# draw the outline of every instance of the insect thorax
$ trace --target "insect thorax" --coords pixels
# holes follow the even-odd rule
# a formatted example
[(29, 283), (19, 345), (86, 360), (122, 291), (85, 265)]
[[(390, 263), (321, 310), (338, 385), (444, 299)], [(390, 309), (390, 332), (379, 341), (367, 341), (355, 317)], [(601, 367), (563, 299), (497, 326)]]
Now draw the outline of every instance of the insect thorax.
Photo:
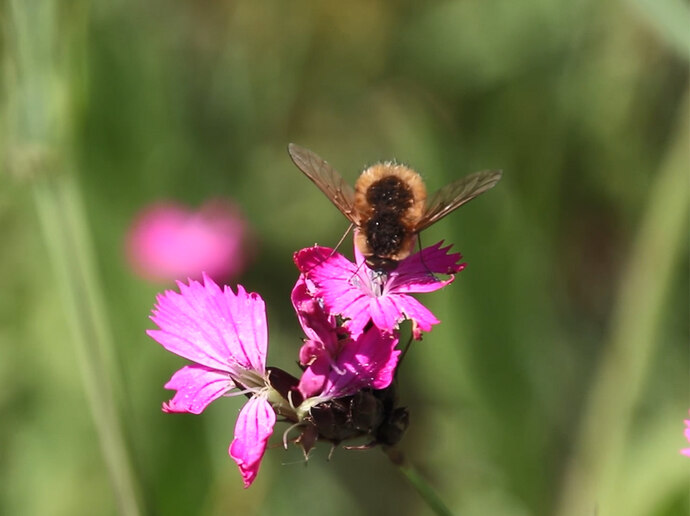
[(369, 204), (375, 212), (383, 212), (401, 215), (407, 212), (412, 205), (414, 199), (412, 190), (401, 178), (395, 175), (388, 175), (371, 184), (366, 192), (366, 198)]

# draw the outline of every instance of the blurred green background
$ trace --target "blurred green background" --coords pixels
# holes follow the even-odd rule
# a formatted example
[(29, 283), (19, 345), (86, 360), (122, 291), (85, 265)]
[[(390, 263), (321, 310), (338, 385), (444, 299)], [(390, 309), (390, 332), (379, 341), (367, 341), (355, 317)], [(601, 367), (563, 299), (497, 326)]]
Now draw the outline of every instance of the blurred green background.
[[(256, 260), (239, 282), (266, 299), (270, 332), (269, 364), (294, 372), (301, 335), (288, 298), (296, 276), (291, 253), (314, 242), (334, 246), (347, 225), (344, 218), (290, 162), (285, 146), (292, 141), (318, 152), (352, 182), (365, 164), (394, 157), (420, 170), (431, 190), (475, 169), (502, 168), (505, 176), (498, 187), (424, 233), (426, 245), (443, 238), (463, 253), (468, 266), (448, 289), (421, 298), (443, 322), (411, 349), (400, 371), (401, 401), (409, 407), (412, 421), (402, 447), (455, 513), (462, 515), (687, 515), (689, 460), (679, 455), (689, 403), (688, 196), (688, 4), (677, 0), (615, 2), (535, 0), (355, 1), (350, 2), (96, 1), (5, 0), (0, 2), (3, 60), (0, 197), (0, 513), (10, 515), (135, 514), (185, 515), (258, 514), (430, 514), (429, 510), (382, 453), (338, 450), (327, 462), (328, 446), (320, 446), (305, 468), (299, 450), (268, 449), (257, 482), (246, 491), (227, 451), (241, 399), (219, 400), (199, 416), (162, 414), (160, 404), (172, 394), (161, 387), (184, 361), (164, 351), (144, 334), (155, 294), (167, 286), (143, 283), (126, 267), (122, 240), (135, 213), (153, 200), (172, 199), (198, 206), (208, 197), (229, 196), (241, 206), (259, 242)], [(114, 491), (97, 435), (117, 443), (117, 418), (97, 401), (112, 389), (133, 466), (113, 457), (122, 486)], [(111, 373), (84, 380), (82, 363), (95, 362)], [(77, 323), (84, 314), (98, 318), (90, 325)], [(88, 407), (95, 395), (96, 425)], [(70, 271), (84, 283), (72, 284)]]

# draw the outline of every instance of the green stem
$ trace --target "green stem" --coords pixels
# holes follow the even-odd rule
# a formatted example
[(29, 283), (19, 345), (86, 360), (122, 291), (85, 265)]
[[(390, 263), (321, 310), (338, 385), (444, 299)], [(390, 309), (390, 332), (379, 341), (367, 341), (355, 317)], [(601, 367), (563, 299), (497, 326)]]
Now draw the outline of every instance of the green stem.
[(80, 71), (84, 63), (79, 51), (85, 47), (88, 6), (86, 2), (73, 2), (67, 7), (56, 0), (10, 0), (3, 27), (7, 35), (7, 62), (14, 72), (7, 74), (7, 108), (11, 129), (9, 135), (10, 167), (18, 176), (30, 181), (42, 231), (63, 300), (63, 308), (71, 331), (88, 404), (96, 427), (100, 445), (115, 493), (120, 513), (127, 516), (136, 516), (142, 513), (130, 456), (116, 403), (119, 384), (115, 381), (112, 340), (105, 315), (102, 290), (97, 280), (86, 215), (69, 156), (72, 145), (72, 121), (77, 118), (75, 106), (79, 104)]
[(137, 489), (122, 425), (118, 413), (113, 379), (112, 341), (102, 306), (102, 294), (94, 275), (94, 267), (86, 230), (83, 223), (85, 219), (74, 178), (71, 174), (59, 174), (53, 178), (44, 178), (34, 183), (33, 192), (43, 233), (64, 301), (64, 307), (72, 332), (83, 383), (90, 409), (96, 428), (100, 445), (115, 493), (121, 515), (134, 516), (141, 514)]
[(413, 466), (407, 461), (402, 451), (395, 447), (384, 447), (383, 450), (415, 489), (432, 511), (439, 516), (452, 516), (452, 512), (445, 504), (438, 494)]
[(678, 128), (650, 192), (649, 202), (628, 262), (621, 278), (621, 285), (613, 315), (608, 343), (590, 391), (572, 461), (566, 474), (562, 494), (556, 514), (560, 516), (578, 516), (584, 514), (617, 514), (615, 497), (625, 495), (616, 491), (616, 481), (625, 451), (626, 439), (635, 405), (643, 388), (651, 358), (659, 339), (655, 337), (663, 312), (663, 303), (669, 288), (671, 275), (682, 245), (687, 237), (687, 222), (689, 201), (687, 175), (689, 130), (687, 122), (688, 102), (687, 94), (680, 111)]

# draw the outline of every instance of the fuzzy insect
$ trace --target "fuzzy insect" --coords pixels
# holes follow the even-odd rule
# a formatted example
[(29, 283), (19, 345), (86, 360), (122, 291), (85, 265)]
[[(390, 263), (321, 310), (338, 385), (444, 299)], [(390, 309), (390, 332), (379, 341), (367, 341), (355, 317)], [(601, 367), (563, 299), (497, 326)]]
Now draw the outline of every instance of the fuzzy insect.
[(502, 176), (502, 170), (486, 170), (468, 175), (441, 188), (428, 199), (423, 179), (416, 171), (404, 165), (391, 162), (378, 163), (365, 169), (352, 187), (324, 160), (310, 150), (291, 143), (287, 149), (294, 163), (331, 201), (358, 230), (355, 235), (355, 244), (371, 269), (385, 271), (395, 270), (398, 262), (411, 255), (419, 233), (464, 204), (495, 186)]

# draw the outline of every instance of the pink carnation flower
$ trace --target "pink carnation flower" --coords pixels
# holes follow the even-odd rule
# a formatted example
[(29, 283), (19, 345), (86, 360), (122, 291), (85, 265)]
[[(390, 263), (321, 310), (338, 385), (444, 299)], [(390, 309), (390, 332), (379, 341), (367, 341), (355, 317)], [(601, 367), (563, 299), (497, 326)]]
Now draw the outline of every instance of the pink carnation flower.
[(304, 332), (308, 337), (300, 351), (300, 363), (305, 366), (298, 388), (305, 398), (313, 397), (312, 404), (326, 400), (349, 396), (363, 388), (384, 389), (392, 382), (400, 351), (395, 349), (398, 342), (397, 334), (384, 333), (374, 326), (354, 338), (337, 326), (335, 317), (326, 313), (316, 298), (311, 295), (305, 279), (301, 274), (292, 292), (291, 298)]
[[(686, 427), (684, 431), (684, 434), (686, 439), (690, 444), (690, 419), (685, 419), (684, 422)], [(686, 449), (681, 449), (680, 452), (684, 455), (690, 457), (690, 448), (684, 448)]]
[(200, 279), (203, 271), (218, 282), (238, 276), (244, 269), (248, 260), (248, 229), (247, 224), (235, 206), (223, 200), (214, 200), (205, 203), (197, 212), (182, 205), (170, 202), (153, 204), (139, 214), (129, 230), (126, 240), (127, 257), (134, 270), (142, 277), (156, 281), (167, 281), (187, 278)]
[[(298, 268), (314, 286), (313, 294), (323, 300), (325, 309), (331, 314), (337, 314), (348, 320), (344, 324), (354, 339), (360, 334), (370, 321), (383, 332), (392, 333), (403, 319), (410, 319), (413, 323), (413, 337), (420, 340), (422, 332), (427, 332), (440, 321), (410, 294), (436, 291), (452, 282), (455, 274), (464, 268), (465, 264), (459, 264), (460, 253), (449, 254), (450, 245), (442, 249), (440, 242), (400, 261), (393, 271), (386, 273), (374, 271), (365, 265), (365, 259), (355, 246), (355, 263), (329, 248), (316, 246), (295, 253), (294, 260)], [(447, 280), (439, 280), (435, 274), (452, 275)]]
[(184, 412), (199, 414), (213, 401), (234, 388), (241, 389), (237, 394), (251, 394), (250, 399), (241, 410), (235, 428), (234, 438), (228, 452), (238, 465), (246, 487), (250, 486), (257, 474), (268, 440), (272, 433), (276, 418), (273, 408), (267, 399), (270, 393), (265, 363), (267, 348), (267, 328), (264, 303), (259, 295), (247, 292), (239, 285), (236, 294), (228, 287), (221, 289), (210, 277), (203, 275), (204, 284), (191, 280), (188, 285), (178, 282), (180, 294), (169, 290), (158, 296), (151, 318), (160, 329), (146, 332), (166, 349), (193, 362), (177, 371), (164, 387), (177, 391), (173, 398), (162, 406), (165, 412)]

